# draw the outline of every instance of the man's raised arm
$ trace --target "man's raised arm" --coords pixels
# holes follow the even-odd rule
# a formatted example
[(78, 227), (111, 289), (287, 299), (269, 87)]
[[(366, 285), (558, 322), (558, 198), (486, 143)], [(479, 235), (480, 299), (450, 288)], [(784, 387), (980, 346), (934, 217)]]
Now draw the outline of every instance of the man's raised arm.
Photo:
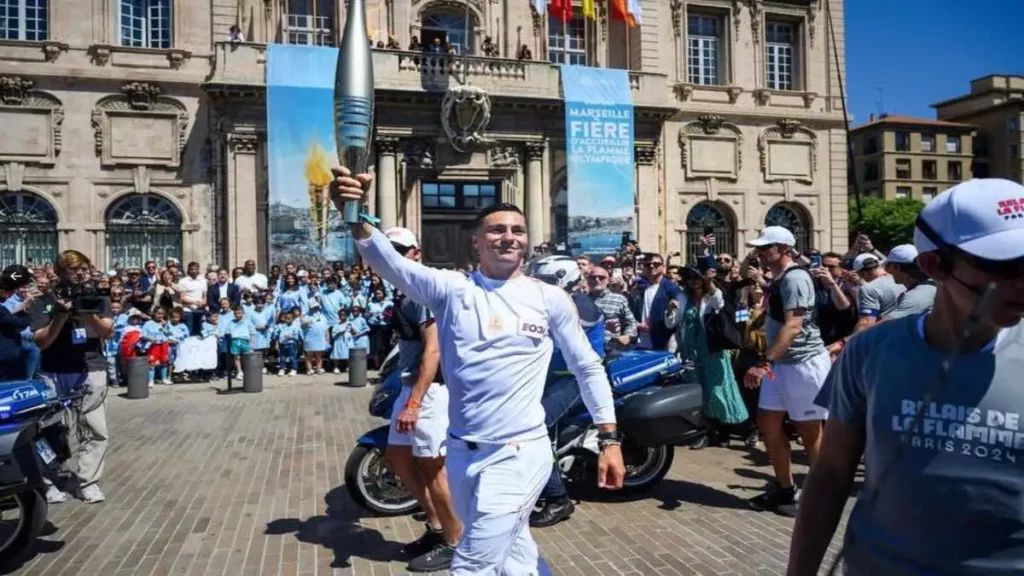
[(446, 295), (454, 279), (458, 278), (456, 273), (427, 267), (415, 261), (405, 258), (393, 247), (385, 234), (365, 223), (352, 226), (352, 232), (358, 250), (364, 261), (368, 265), (384, 279), (392, 284), (413, 300), (433, 310), (440, 309)]

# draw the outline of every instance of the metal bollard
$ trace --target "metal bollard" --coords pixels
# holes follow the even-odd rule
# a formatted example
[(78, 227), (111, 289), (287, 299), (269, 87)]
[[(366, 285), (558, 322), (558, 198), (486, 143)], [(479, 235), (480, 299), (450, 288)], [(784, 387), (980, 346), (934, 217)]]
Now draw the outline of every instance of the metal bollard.
[(124, 370), (126, 385), (127, 386), (126, 397), (130, 399), (146, 399), (149, 395), (149, 362), (147, 356), (140, 356), (128, 359), (125, 363)]
[(261, 352), (249, 352), (241, 355), (241, 365), (243, 373), (243, 391), (247, 393), (256, 393), (261, 392), (263, 383), (262, 378), (263, 361)]
[(367, 350), (362, 348), (354, 348), (349, 350), (348, 369), (348, 385), (351, 387), (365, 387), (367, 384)]

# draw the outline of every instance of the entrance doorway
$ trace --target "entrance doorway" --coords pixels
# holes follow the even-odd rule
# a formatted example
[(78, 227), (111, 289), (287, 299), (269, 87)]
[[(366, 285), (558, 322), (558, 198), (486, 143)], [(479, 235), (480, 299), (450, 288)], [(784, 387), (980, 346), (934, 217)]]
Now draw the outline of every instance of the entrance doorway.
[(443, 268), (467, 268), (473, 260), (471, 237), (473, 224), (477, 211), (492, 205), (499, 199), (500, 182), (479, 182), (424, 182), (421, 187), (423, 260), (426, 265)]

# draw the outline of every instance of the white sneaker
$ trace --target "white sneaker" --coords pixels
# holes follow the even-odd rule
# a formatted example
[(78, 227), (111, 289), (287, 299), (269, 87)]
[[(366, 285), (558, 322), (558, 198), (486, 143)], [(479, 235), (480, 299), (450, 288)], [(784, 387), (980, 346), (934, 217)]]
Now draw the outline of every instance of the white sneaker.
[(284, 376), (285, 374), (285, 370), (281, 369), (283, 370), (278, 370), (277, 375), (280, 376)]
[(105, 501), (105, 496), (96, 484), (90, 484), (81, 490), (80, 495), (82, 500), (88, 503), (99, 503)]
[(244, 378), (244, 372), (240, 370), (239, 370), (237, 374), (236, 379), (241, 380)]
[(150, 380), (148, 384), (149, 388), (153, 388), (154, 386), (154, 381)]
[(297, 371), (293, 369), (289, 372), (288, 376), (295, 376), (297, 375)]
[(325, 370), (323, 368), (319, 368), (317, 371), (317, 374), (321, 374), (319, 375), (325, 374)]
[(333, 370), (333, 374), (335, 374), (336, 375), (341, 373), (339, 369), (340, 368), (335, 367)]
[(268, 374), (268, 371), (266, 367), (265, 366), (262, 370), (262, 372), (264, 375)]
[(172, 385), (172, 381), (168, 379), (165, 379), (160, 382), (164, 385)]
[(54, 504), (66, 502), (68, 498), (68, 494), (62, 491), (55, 486), (51, 485), (47, 488), (46, 497), (48, 504)]

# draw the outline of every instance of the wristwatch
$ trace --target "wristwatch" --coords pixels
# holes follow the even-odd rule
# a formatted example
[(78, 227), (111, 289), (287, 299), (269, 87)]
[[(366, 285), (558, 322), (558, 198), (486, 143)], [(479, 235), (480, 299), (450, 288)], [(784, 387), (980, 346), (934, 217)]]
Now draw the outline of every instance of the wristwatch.
[(598, 442), (600, 450), (604, 450), (607, 446), (614, 445), (621, 445), (622, 439), (622, 434), (617, 430), (609, 432), (598, 432)]

